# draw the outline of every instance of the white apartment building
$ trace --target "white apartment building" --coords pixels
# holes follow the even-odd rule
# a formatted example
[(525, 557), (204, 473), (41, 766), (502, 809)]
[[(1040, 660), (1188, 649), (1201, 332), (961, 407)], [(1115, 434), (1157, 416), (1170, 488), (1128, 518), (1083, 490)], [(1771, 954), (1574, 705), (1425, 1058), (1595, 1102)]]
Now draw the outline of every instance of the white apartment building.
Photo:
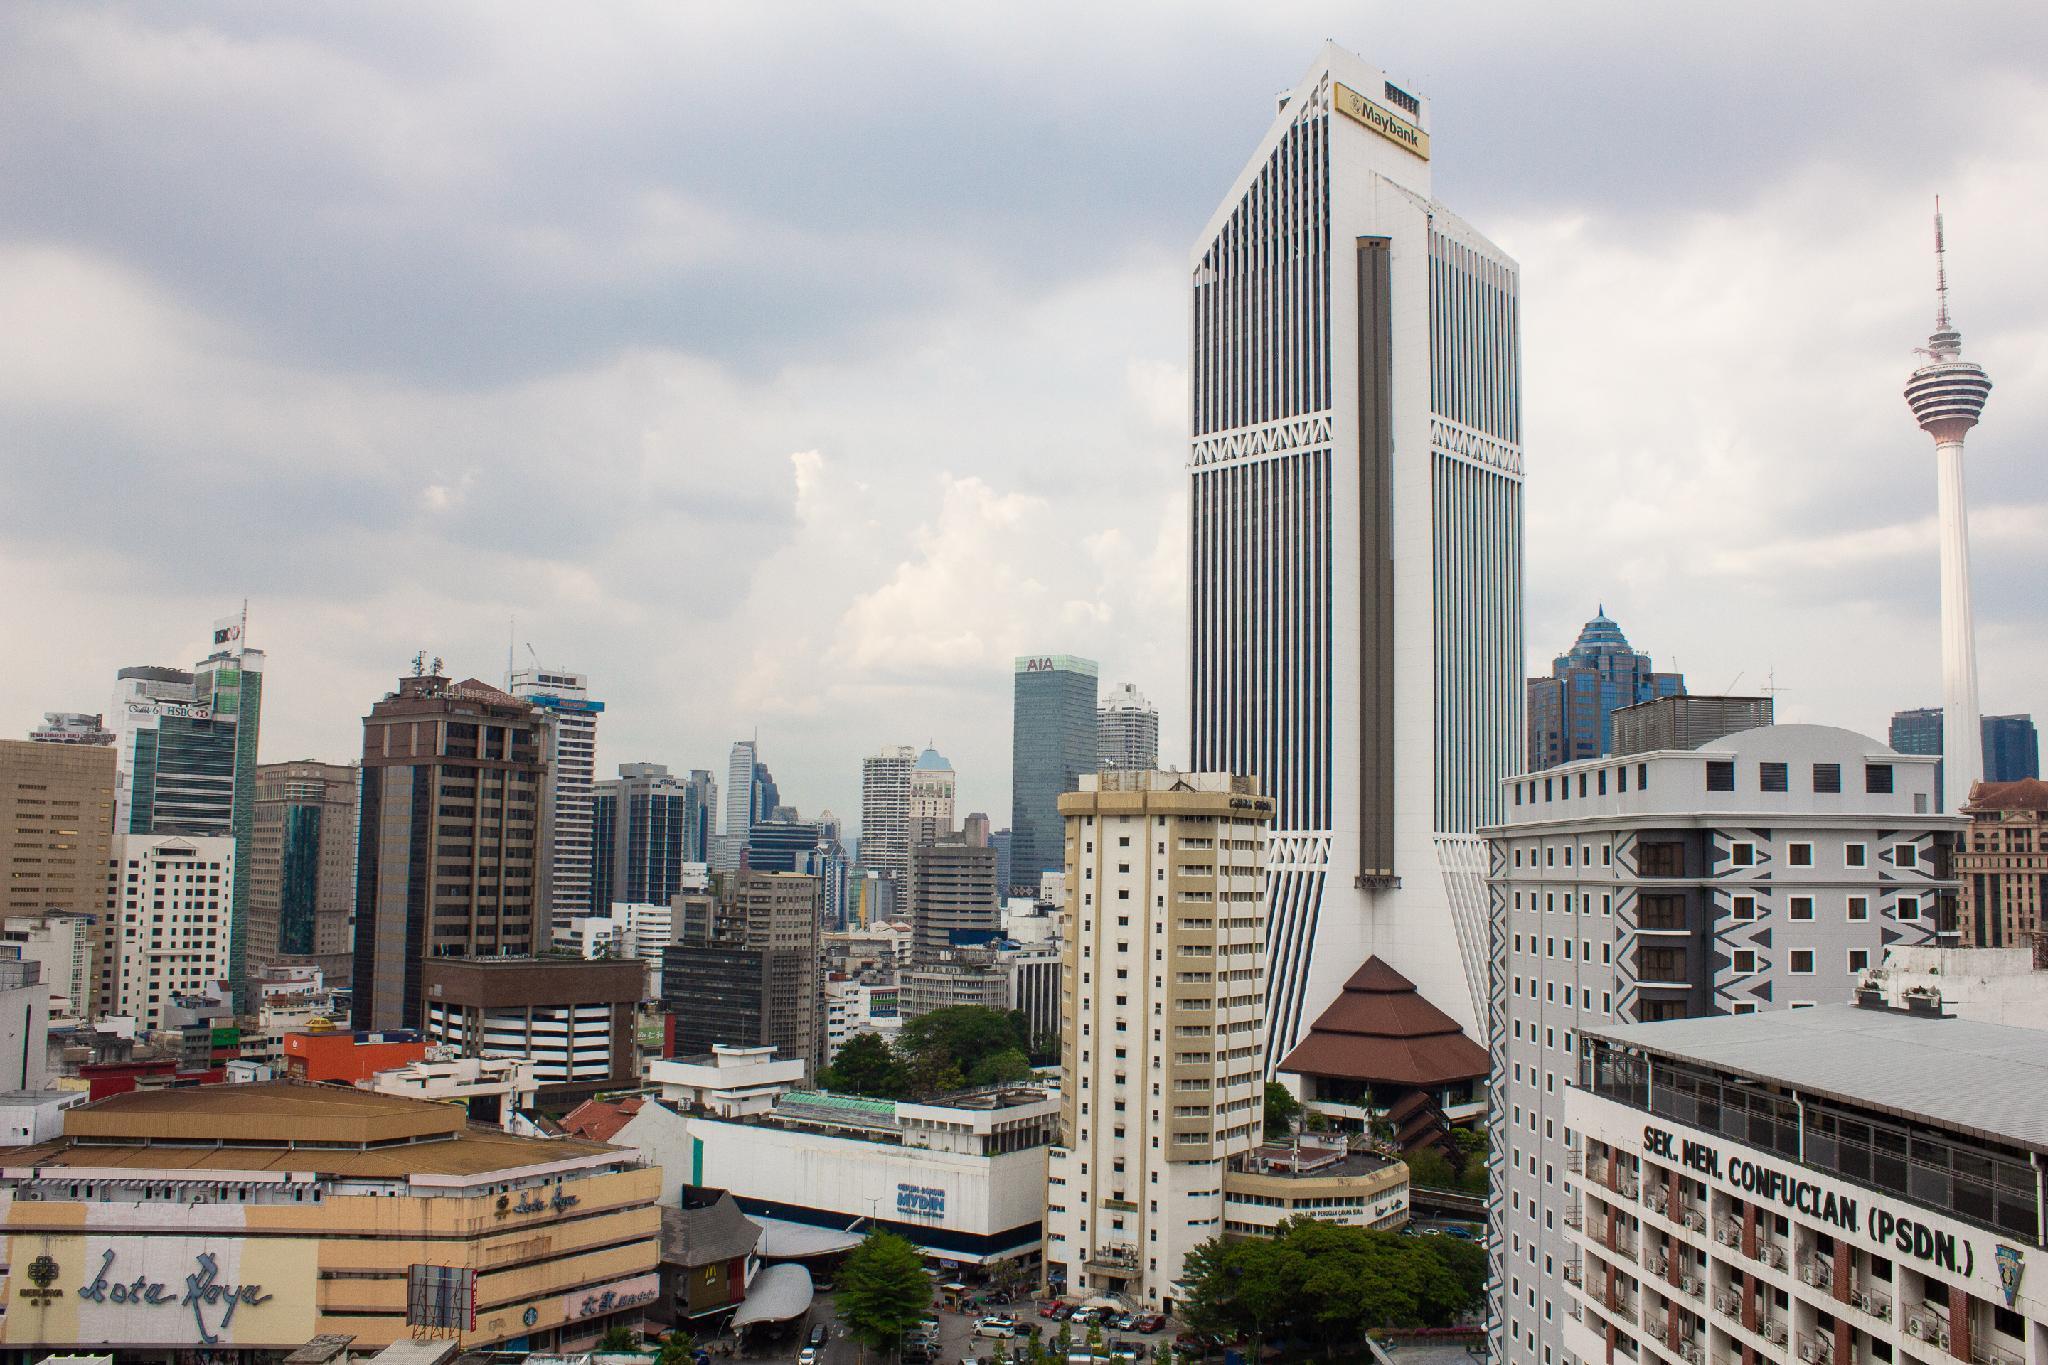
[(134, 1017), (143, 1031), (159, 1030), (175, 997), (204, 995), (229, 976), (230, 905), (234, 878), (235, 842), (232, 836), (115, 834), (108, 878), (107, 922), (110, 965), (113, 969), (113, 1014)]
[(512, 1126), (514, 1115), (534, 1109), (537, 1096), (537, 1082), (533, 1064), (525, 1059), (506, 1057), (463, 1057), (443, 1054), (374, 1073), (369, 1079), (357, 1082), (357, 1087), (380, 1093), (464, 1105), (475, 1122), (486, 1122), (504, 1129)]
[(900, 889), (908, 882), (912, 780), (919, 754), (910, 745), (890, 746), (863, 760), (861, 823), (859, 846), (859, 866), (888, 874)]
[(871, 983), (839, 976), (828, 976), (824, 984), (825, 1024), (826, 1029), (825, 1060), (828, 1066), (848, 1040), (859, 1034), (872, 1033), (892, 1042), (899, 1033), (904, 1019), (899, 1007), (899, 987), (893, 983)]
[(1190, 768), (1256, 774), (1274, 805), (1264, 911), (1268, 940), (1267, 1067), (1288, 1054), (1367, 958), (1378, 957), (1477, 1038), (1486, 990), (1484, 856), (1475, 830), (1500, 818), (1501, 782), (1520, 767), (1524, 684), (1518, 265), (1432, 195), (1432, 104), (1358, 56), (1326, 43), (1302, 78), (1280, 96), (1269, 125), (1190, 253)]
[(1579, 1041), (1579, 1080), (1566, 1097), (1565, 1117), (1581, 1140), (1569, 1156), (1576, 1189), (1541, 1252), (1561, 1269), (1558, 1296), (1542, 1300), (1561, 1326), (1560, 1352), (1570, 1360), (1658, 1365), (1951, 1365), (2036, 1365), (2048, 1357), (2048, 1280), (2028, 1269), (2048, 1256), (2042, 1173), (2048, 1166), (2048, 1033), (2022, 1028), (1884, 1007), (1881, 1003), (1614, 1027), (1589, 1025)]
[(1061, 1044), (1061, 1135), (1050, 1156), (1046, 1202), (1048, 1272), (1075, 1296), (1116, 1295), (1166, 1311), (1183, 1295), (1178, 1283), (1188, 1251), (1223, 1232), (1226, 1165), (1258, 1147), (1263, 1127), (1264, 928), (1261, 899), (1266, 827), (1275, 809), (1253, 779), (1217, 773), (1107, 772), (1082, 777), (1079, 791), (1060, 797), (1068, 877)]
[(910, 797), (908, 826), (912, 843), (930, 842), (954, 832), (956, 825), (955, 809), (956, 775), (949, 761), (934, 748), (928, 747), (918, 755), (910, 775)]
[(1557, 1228), (1574, 1202), (1576, 1146), (1565, 1106), (1581, 1030), (1637, 1022), (1846, 1003), (1889, 945), (1931, 944), (1956, 884), (1946, 878), (1947, 850), (1965, 821), (1934, 814), (1934, 758), (1903, 754), (1846, 729), (1779, 724), (1730, 734), (1702, 748), (1587, 760), (1516, 777), (1504, 785), (1505, 822), (1488, 830), (1493, 995), (1489, 1007), (1491, 1192), (1495, 1358), (1558, 1365), (1562, 1348), (1563, 1261), (1556, 1253)]
[(42, 984), (49, 990), (51, 1021), (62, 1024), (92, 1017), (96, 984), (92, 955), (97, 935), (95, 916), (61, 911), (48, 911), (39, 913), (10, 915), (0, 926), (0, 942), (11, 946), (21, 960), (40, 963)]
[(548, 761), (542, 836), (549, 845), (547, 903), (550, 913), (559, 918), (597, 911), (592, 902), (595, 758), (595, 729), (605, 704), (590, 697), (587, 674), (537, 666), (511, 671), (509, 692), (547, 712), (551, 718), (552, 746)]
[(610, 958), (636, 958), (648, 964), (646, 992), (649, 1000), (660, 998), (662, 950), (673, 938), (673, 910), (669, 904), (614, 902), (606, 912), (574, 916), (554, 923), (551, 933), (556, 949), (575, 953), (587, 959)]

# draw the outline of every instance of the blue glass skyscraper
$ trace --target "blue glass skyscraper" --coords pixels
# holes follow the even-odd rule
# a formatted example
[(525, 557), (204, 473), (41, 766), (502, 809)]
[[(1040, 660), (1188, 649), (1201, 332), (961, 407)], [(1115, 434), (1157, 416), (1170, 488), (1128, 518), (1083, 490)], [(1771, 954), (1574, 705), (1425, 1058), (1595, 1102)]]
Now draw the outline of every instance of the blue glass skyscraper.
[(1531, 771), (1611, 753), (1610, 713), (1615, 709), (1663, 697), (1684, 695), (1686, 688), (1681, 674), (1655, 672), (1649, 655), (1634, 650), (1617, 624), (1604, 614), (1604, 605), (1584, 627), (1571, 649), (1554, 660), (1552, 677), (1527, 680), (1528, 767)]
[(1097, 758), (1097, 710), (1098, 669), (1095, 661), (1066, 655), (1038, 655), (1016, 658), (1014, 678), (1011, 875), (1013, 883), (1036, 888), (1041, 871), (1063, 867), (1064, 823), (1056, 807), (1060, 796), (1077, 788), (1080, 774), (1094, 771)]

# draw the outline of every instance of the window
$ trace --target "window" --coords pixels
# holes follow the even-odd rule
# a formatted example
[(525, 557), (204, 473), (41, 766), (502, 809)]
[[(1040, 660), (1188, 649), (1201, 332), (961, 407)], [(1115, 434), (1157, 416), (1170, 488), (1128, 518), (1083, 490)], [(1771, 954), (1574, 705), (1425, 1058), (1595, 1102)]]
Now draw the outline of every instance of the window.
[(1896, 918), (1903, 922), (1918, 921), (1920, 917), (1920, 908), (1918, 898), (1913, 896), (1903, 896), (1898, 900)]
[(1706, 766), (1706, 790), (1713, 792), (1733, 792), (1735, 788), (1734, 762), (1730, 761), (1709, 761)]
[(1731, 918), (1738, 920), (1752, 920), (1756, 917), (1755, 898), (1751, 896), (1733, 896), (1731, 908)]
[(1732, 1007), (1731, 1013), (1738, 1015), (1751, 1014), (1757, 1012), (1757, 1005), (1752, 1002), (1737, 1002)]
[(1790, 952), (1790, 971), (1796, 975), (1809, 975), (1814, 973), (1814, 952), (1810, 949), (1797, 949)]
[(1918, 866), (1917, 846), (1910, 844), (1894, 845), (1893, 860), (1895, 866), (1902, 868), (1913, 868)]
[(1890, 794), (1894, 792), (1893, 771), (1892, 764), (1865, 764), (1865, 791), (1870, 794)]
[(1836, 763), (1815, 763), (1812, 769), (1812, 790), (1819, 794), (1837, 794), (1841, 792), (1841, 766)]
[(1809, 842), (1796, 842), (1788, 845), (1788, 862), (1790, 866), (1810, 868), (1814, 865), (1813, 845)]
[(1869, 949), (1853, 949), (1848, 951), (1848, 970), (1852, 973), (1863, 973), (1869, 969)]
[(1731, 865), (1738, 867), (1750, 867), (1755, 865), (1755, 847), (1753, 843), (1745, 841), (1736, 841), (1731, 846)]
[(1732, 952), (1732, 969), (1736, 975), (1750, 975), (1756, 971), (1756, 955), (1753, 949), (1739, 949)]
[(1814, 899), (1810, 896), (1792, 896), (1789, 900), (1789, 918), (1796, 921), (1811, 921), (1814, 917)]
[(1647, 791), (1647, 763), (1638, 763), (1636, 767), (1636, 773), (1637, 787), (1639, 791)]
[(1854, 868), (1861, 868), (1867, 866), (1867, 847), (1862, 843), (1850, 843), (1845, 845), (1845, 865)]
[(1847, 917), (1850, 922), (1862, 922), (1867, 921), (1869, 917), (1868, 898), (1863, 896), (1850, 896), (1847, 903)]
[(1787, 792), (1789, 788), (1788, 764), (1781, 762), (1767, 762), (1760, 763), (1759, 776), (1760, 791), (1769, 792)]

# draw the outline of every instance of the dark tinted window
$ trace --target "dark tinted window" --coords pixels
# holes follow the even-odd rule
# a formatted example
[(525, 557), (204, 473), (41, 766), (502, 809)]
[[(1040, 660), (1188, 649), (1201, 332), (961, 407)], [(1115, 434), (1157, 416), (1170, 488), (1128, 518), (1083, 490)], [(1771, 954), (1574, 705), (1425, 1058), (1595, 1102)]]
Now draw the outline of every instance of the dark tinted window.
[(1892, 766), (1888, 764), (1866, 764), (1866, 792), (1873, 794), (1890, 794), (1894, 791)]
[(1735, 790), (1734, 765), (1733, 761), (1710, 761), (1706, 767), (1706, 787), (1708, 791), (1721, 792), (1731, 792)]
[(1760, 766), (1760, 790), (1767, 792), (1788, 792), (1788, 764), (1780, 762), (1762, 762)]
[(1816, 793), (1837, 793), (1841, 792), (1841, 769), (1839, 764), (1831, 763), (1815, 763), (1813, 767), (1812, 789)]

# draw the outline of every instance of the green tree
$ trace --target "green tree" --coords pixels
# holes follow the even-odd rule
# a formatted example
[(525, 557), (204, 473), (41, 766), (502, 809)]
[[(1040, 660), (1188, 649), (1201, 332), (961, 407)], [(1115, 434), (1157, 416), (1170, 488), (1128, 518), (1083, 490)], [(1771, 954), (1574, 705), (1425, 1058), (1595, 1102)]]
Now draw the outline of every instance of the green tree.
[(925, 1314), (931, 1302), (931, 1282), (913, 1245), (902, 1237), (878, 1228), (848, 1255), (838, 1274), (838, 1309), (850, 1332), (867, 1346), (880, 1350), (893, 1350)]
[[(923, 1091), (943, 1089), (948, 1078), (971, 1078), (982, 1064), (998, 1054), (1016, 1052), (1028, 1057), (1030, 1042), (1017, 1014), (982, 1007), (962, 1005), (935, 1010), (905, 1022), (896, 1046), (908, 1069), (913, 1088)], [(952, 1079), (956, 1087), (963, 1081)]]
[(1302, 1107), (1285, 1085), (1276, 1081), (1267, 1081), (1264, 1091), (1264, 1135), (1270, 1139), (1284, 1136), (1290, 1132), (1293, 1121), (1301, 1112)]
[(634, 1351), (639, 1346), (639, 1338), (631, 1329), (621, 1326), (615, 1326), (608, 1329), (601, 1338), (597, 1348), (601, 1352), (613, 1353)]
[(1448, 1160), (1435, 1147), (1423, 1147), (1405, 1157), (1412, 1183), (1428, 1187), (1448, 1189), (1455, 1188), (1457, 1183), (1455, 1174)]
[(1016, 1083), (1029, 1077), (1031, 1070), (1029, 1058), (1022, 1050), (1012, 1048), (986, 1056), (974, 1066), (968, 1077), (970, 1083), (978, 1086)]
[(657, 1365), (690, 1365), (694, 1358), (695, 1346), (694, 1336), (685, 1331), (677, 1330), (670, 1335), (662, 1345)]
[(902, 1061), (878, 1034), (862, 1033), (853, 1036), (842, 1047), (832, 1063), (820, 1073), (819, 1081), (824, 1088), (841, 1093), (887, 1099), (901, 1098), (907, 1093), (908, 1073)]

